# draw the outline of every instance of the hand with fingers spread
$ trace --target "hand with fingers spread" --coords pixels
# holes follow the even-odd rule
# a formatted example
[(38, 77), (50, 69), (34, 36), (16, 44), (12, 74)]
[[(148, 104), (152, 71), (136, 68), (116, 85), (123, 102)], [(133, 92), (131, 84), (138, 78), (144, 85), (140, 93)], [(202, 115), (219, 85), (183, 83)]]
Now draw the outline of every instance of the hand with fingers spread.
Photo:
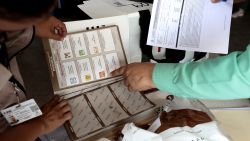
[(124, 83), (128, 88), (131, 91), (142, 91), (150, 89), (155, 88), (155, 86), (152, 81), (152, 74), (155, 64), (149, 63), (134, 63), (126, 66), (124, 66), (112, 72), (111, 71), (111, 76), (115, 76), (122, 75), (124, 78)]
[(38, 120), (44, 125), (44, 133), (42, 134), (46, 134), (54, 130), (72, 118), (72, 115), (70, 111), (71, 109), (68, 103), (64, 100), (60, 100), (59, 96), (54, 96), (52, 100), (42, 108), (43, 114)]
[(50, 17), (43, 21), (36, 24), (35, 27), (36, 35), (39, 37), (44, 38), (48, 38), (56, 40), (63, 40), (63, 39), (66, 35), (67, 34), (67, 30), (65, 24), (61, 21), (55, 17), (54, 16), (50, 16)]

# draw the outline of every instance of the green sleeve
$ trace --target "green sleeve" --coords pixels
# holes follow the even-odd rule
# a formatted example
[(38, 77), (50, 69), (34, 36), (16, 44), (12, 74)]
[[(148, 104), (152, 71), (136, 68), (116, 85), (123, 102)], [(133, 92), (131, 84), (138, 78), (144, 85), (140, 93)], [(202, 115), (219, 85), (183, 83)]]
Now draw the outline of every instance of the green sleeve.
[(222, 100), (231, 99), (250, 98), (250, 44), (244, 53), (239, 52), (235, 52), (223, 57), (219, 57), (215, 59), (211, 59), (200, 62), (192, 62), (180, 64), (172, 63), (168, 63), (156, 64), (154, 69), (152, 78), (154, 83), (159, 90), (167, 92), (177, 96), (192, 98), (207, 99)]

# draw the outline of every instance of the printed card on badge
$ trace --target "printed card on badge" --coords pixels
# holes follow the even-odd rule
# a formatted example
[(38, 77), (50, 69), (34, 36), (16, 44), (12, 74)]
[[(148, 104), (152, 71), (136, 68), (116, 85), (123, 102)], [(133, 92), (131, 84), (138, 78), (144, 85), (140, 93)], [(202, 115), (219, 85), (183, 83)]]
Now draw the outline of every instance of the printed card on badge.
[(97, 57), (93, 57), (92, 59), (94, 67), (95, 70), (94, 70), (96, 77), (96, 79), (102, 79), (107, 77), (108, 76), (104, 60), (103, 56), (95, 56)]
[(10, 125), (13, 126), (24, 122), (39, 116), (43, 114), (42, 113), (40, 109), (34, 100), (35, 99), (30, 99), (30, 100), (20, 103), (20, 105), (18, 104), (10, 107), (3, 110), (1, 110), (2, 115), (3, 115)]

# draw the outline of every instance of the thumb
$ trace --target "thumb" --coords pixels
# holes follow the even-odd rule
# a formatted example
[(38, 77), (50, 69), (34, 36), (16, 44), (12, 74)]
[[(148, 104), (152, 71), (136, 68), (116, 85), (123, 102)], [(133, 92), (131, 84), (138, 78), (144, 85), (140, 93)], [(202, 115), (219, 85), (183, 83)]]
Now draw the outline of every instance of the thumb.
[(50, 34), (50, 38), (55, 40), (59, 40), (59, 41), (63, 40), (67, 33), (67, 32), (66, 28), (58, 27), (53, 27), (52, 29), (51, 27)]
[(64, 38), (65, 37), (58, 34), (52, 33), (50, 38), (55, 40), (62, 41)]

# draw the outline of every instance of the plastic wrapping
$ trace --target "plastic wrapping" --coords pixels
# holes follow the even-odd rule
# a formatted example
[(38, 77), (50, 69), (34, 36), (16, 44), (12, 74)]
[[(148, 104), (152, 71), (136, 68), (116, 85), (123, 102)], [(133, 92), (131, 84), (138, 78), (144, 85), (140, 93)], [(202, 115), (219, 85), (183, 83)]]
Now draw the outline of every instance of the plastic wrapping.
[(206, 106), (202, 104), (199, 100), (180, 98), (175, 98), (171, 95), (166, 97), (166, 104), (161, 108), (161, 112), (159, 113), (159, 117), (153, 122), (147, 130), (137, 127), (132, 123), (126, 124), (122, 131), (123, 135), (121, 141), (181, 141), (230, 141), (230, 137), (226, 136), (220, 128), (219, 124), (215, 118)]

